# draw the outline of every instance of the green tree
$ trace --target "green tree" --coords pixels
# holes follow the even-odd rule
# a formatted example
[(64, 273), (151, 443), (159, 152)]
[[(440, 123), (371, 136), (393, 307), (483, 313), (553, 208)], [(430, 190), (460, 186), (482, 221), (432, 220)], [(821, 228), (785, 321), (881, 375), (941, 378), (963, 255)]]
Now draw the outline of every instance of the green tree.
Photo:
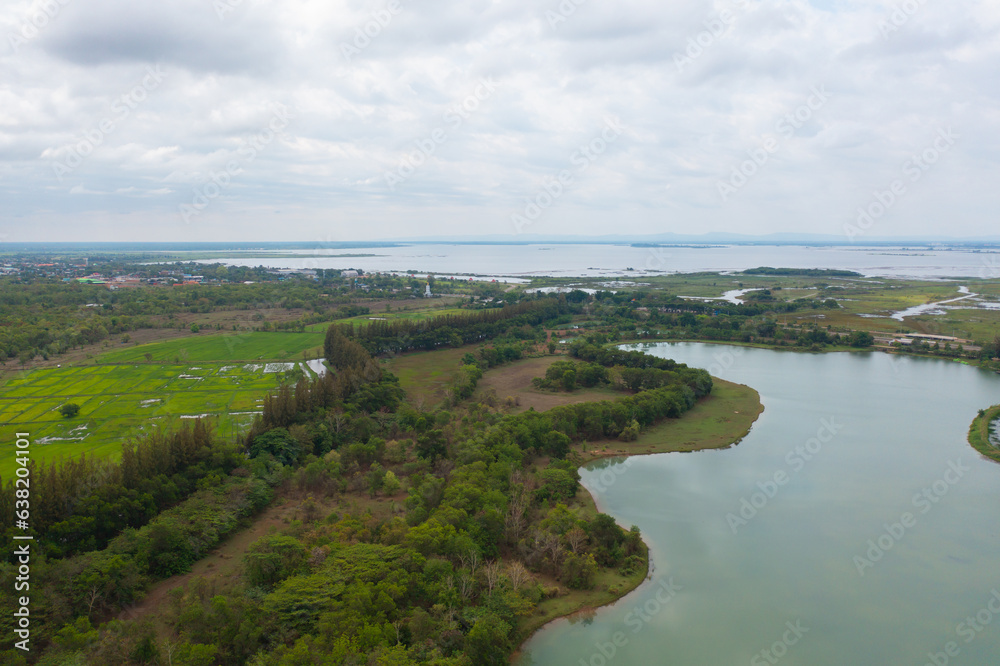
[(592, 589), (598, 570), (598, 565), (592, 554), (586, 553), (575, 553), (571, 552), (567, 554), (562, 569), (563, 579), (569, 587), (576, 589)]
[(302, 452), (301, 444), (283, 428), (276, 428), (254, 437), (250, 445), (248, 453), (252, 459), (265, 454), (270, 454), (284, 465), (292, 465), (297, 461)]
[(561, 380), (563, 388), (567, 391), (573, 391), (576, 387), (576, 378), (577, 378), (575, 369), (568, 369), (563, 374)]
[(80, 406), (75, 403), (66, 403), (59, 408), (60, 414), (65, 418), (72, 418), (78, 415), (80, 411)]
[(474, 665), (507, 665), (512, 648), (510, 637), (511, 626), (492, 613), (486, 613), (476, 621), (466, 637), (465, 646), (466, 652)]
[(387, 471), (383, 480), (382, 489), (385, 494), (390, 496), (399, 491), (401, 483), (392, 470)]
[(848, 344), (853, 347), (860, 348), (871, 347), (874, 343), (874, 337), (869, 333), (865, 331), (853, 331), (848, 337)]
[(270, 588), (297, 572), (304, 565), (306, 558), (306, 550), (298, 540), (288, 536), (273, 535), (263, 537), (252, 544), (243, 557), (244, 575), (248, 586)]
[(447, 452), (446, 443), (443, 431), (439, 429), (434, 429), (418, 437), (416, 447), (417, 455), (422, 458), (426, 459), (433, 463), (440, 457), (445, 456)]

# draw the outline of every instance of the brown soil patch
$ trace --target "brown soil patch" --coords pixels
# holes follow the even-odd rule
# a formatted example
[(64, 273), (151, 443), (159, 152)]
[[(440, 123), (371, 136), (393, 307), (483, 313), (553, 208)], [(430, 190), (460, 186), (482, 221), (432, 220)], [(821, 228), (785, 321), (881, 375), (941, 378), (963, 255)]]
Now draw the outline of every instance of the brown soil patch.
[(532, 386), (532, 379), (536, 377), (544, 377), (546, 370), (555, 362), (569, 360), (565, 355), (549, 355), (541, 357), (524, 359), (486, 372), (480, 382), (476, 397), (481, 397), (484, 391), (495, 390), (498, 398), (503, 399), (509, 396), (517, 398), (520, 404), (512, 411), (516, 413), (533, 408), (537, 411), (544, 411), (558, 406), (621, 398), (625, 393), (608, 388), (578, 389), (570, 393), (537, 389)]

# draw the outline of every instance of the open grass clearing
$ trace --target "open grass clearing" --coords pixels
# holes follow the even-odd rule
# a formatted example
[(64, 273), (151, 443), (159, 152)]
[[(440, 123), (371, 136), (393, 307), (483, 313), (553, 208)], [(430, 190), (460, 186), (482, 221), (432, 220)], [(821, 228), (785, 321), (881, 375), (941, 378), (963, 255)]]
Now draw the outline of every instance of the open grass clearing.
[(395, 356), (384, 360), (385, 367), (399, 378), (401, 387), (406, 391), (408, 400), (419, 409), (429, 410), (448, 397), (448, 390), (457, 378), (463, 356), (467, 353), (475, 353), (478, 345), (466, 345), (462, 347), (442, 349), (429, 352), (416, 352)]
[(579, 388), (572, 392), (547, 390), (535, 388), (532, 384), (532, 378), (543, 377), (549, 366), (558, 361), (574, 360), (564, 355), (548, 355), (546, 356), (523, 359), (494, 369), (488, 370), (480, 381), (474, 399), (481, 398), (487, 391), (494, 390), (498, 398), (503, 399), (509, 396), (517, 398), (520, 404), (512, 410), (516, 413), (533, 408), (537, 411), (544, 411), (558, 406), (605, 400), (612, 400), (623, 397), (625, 393), (608, 387), (592, 388)]

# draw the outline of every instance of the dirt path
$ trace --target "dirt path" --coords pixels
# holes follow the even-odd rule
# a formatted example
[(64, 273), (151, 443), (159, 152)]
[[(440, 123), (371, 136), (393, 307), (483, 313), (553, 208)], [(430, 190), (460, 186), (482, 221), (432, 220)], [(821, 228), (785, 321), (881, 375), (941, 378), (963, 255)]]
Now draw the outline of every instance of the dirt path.
[[(238, 578), (242, 555), (253, 542), (266, 535), (273, 529), (279, 529), (285, 521), (301, 504), (301, 500), (290, 500), (286, 498), (279, 500), (256, 518), (250, 526), (235, 533), (220, 544), (205, 557), (193, 564), (189, 572), (171, 577), (154, 584), (140, 602), (122, 611), (117, 618), (121, 620), (138, 620), (163, 610), (173, 590), (184, 587), (188, 582), (202, 577), (215, 580), (216, 588), (226, 587)], [(161, 620), (156, 628), (161, 632), (166, 629)]]

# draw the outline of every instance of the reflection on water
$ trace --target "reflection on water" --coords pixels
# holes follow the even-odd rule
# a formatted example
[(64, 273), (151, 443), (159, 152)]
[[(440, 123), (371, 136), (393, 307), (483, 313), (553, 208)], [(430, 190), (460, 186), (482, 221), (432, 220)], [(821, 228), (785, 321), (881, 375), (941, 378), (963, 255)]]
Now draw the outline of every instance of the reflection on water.
[[(613, 606), (597, 610), (589, 623), (556, 621), (527, 642), (523, 664), (578, 666), (582, 664), (769, 664), (779, 653), (782, 666), (923, 664), (952, 642), (961, 653), (951, 663), (993, 665), (1000, 650), (1000, 615), (968, 641), (959, 624), (982, 609), (1000, 584), (1000, 466), (977, 455), (965, 438), (977, 410), (1000, 402), (1000, 375), (940, 359), (892, 358), (880, 353), (801, 354), (749, 348), (718, 361), (728, 347), (684, 343), (652, 345), (647, 351), (698, 367), (714, 367), (716, 376), (755, 387), (767, 408), (742, 444), (727, 450), (594, 461), (580, 472), (583, 484), (598, 493), (600, 507), (624, 525), (638, 525), (651, 549), (654, 569), (649, 581)], [(816, 448), (824, 421), (838, 425)], [(734, 514), (747, 522), (734, 532), (726, 518)], [(858, 557), (872, 564), (859, 570)]]

